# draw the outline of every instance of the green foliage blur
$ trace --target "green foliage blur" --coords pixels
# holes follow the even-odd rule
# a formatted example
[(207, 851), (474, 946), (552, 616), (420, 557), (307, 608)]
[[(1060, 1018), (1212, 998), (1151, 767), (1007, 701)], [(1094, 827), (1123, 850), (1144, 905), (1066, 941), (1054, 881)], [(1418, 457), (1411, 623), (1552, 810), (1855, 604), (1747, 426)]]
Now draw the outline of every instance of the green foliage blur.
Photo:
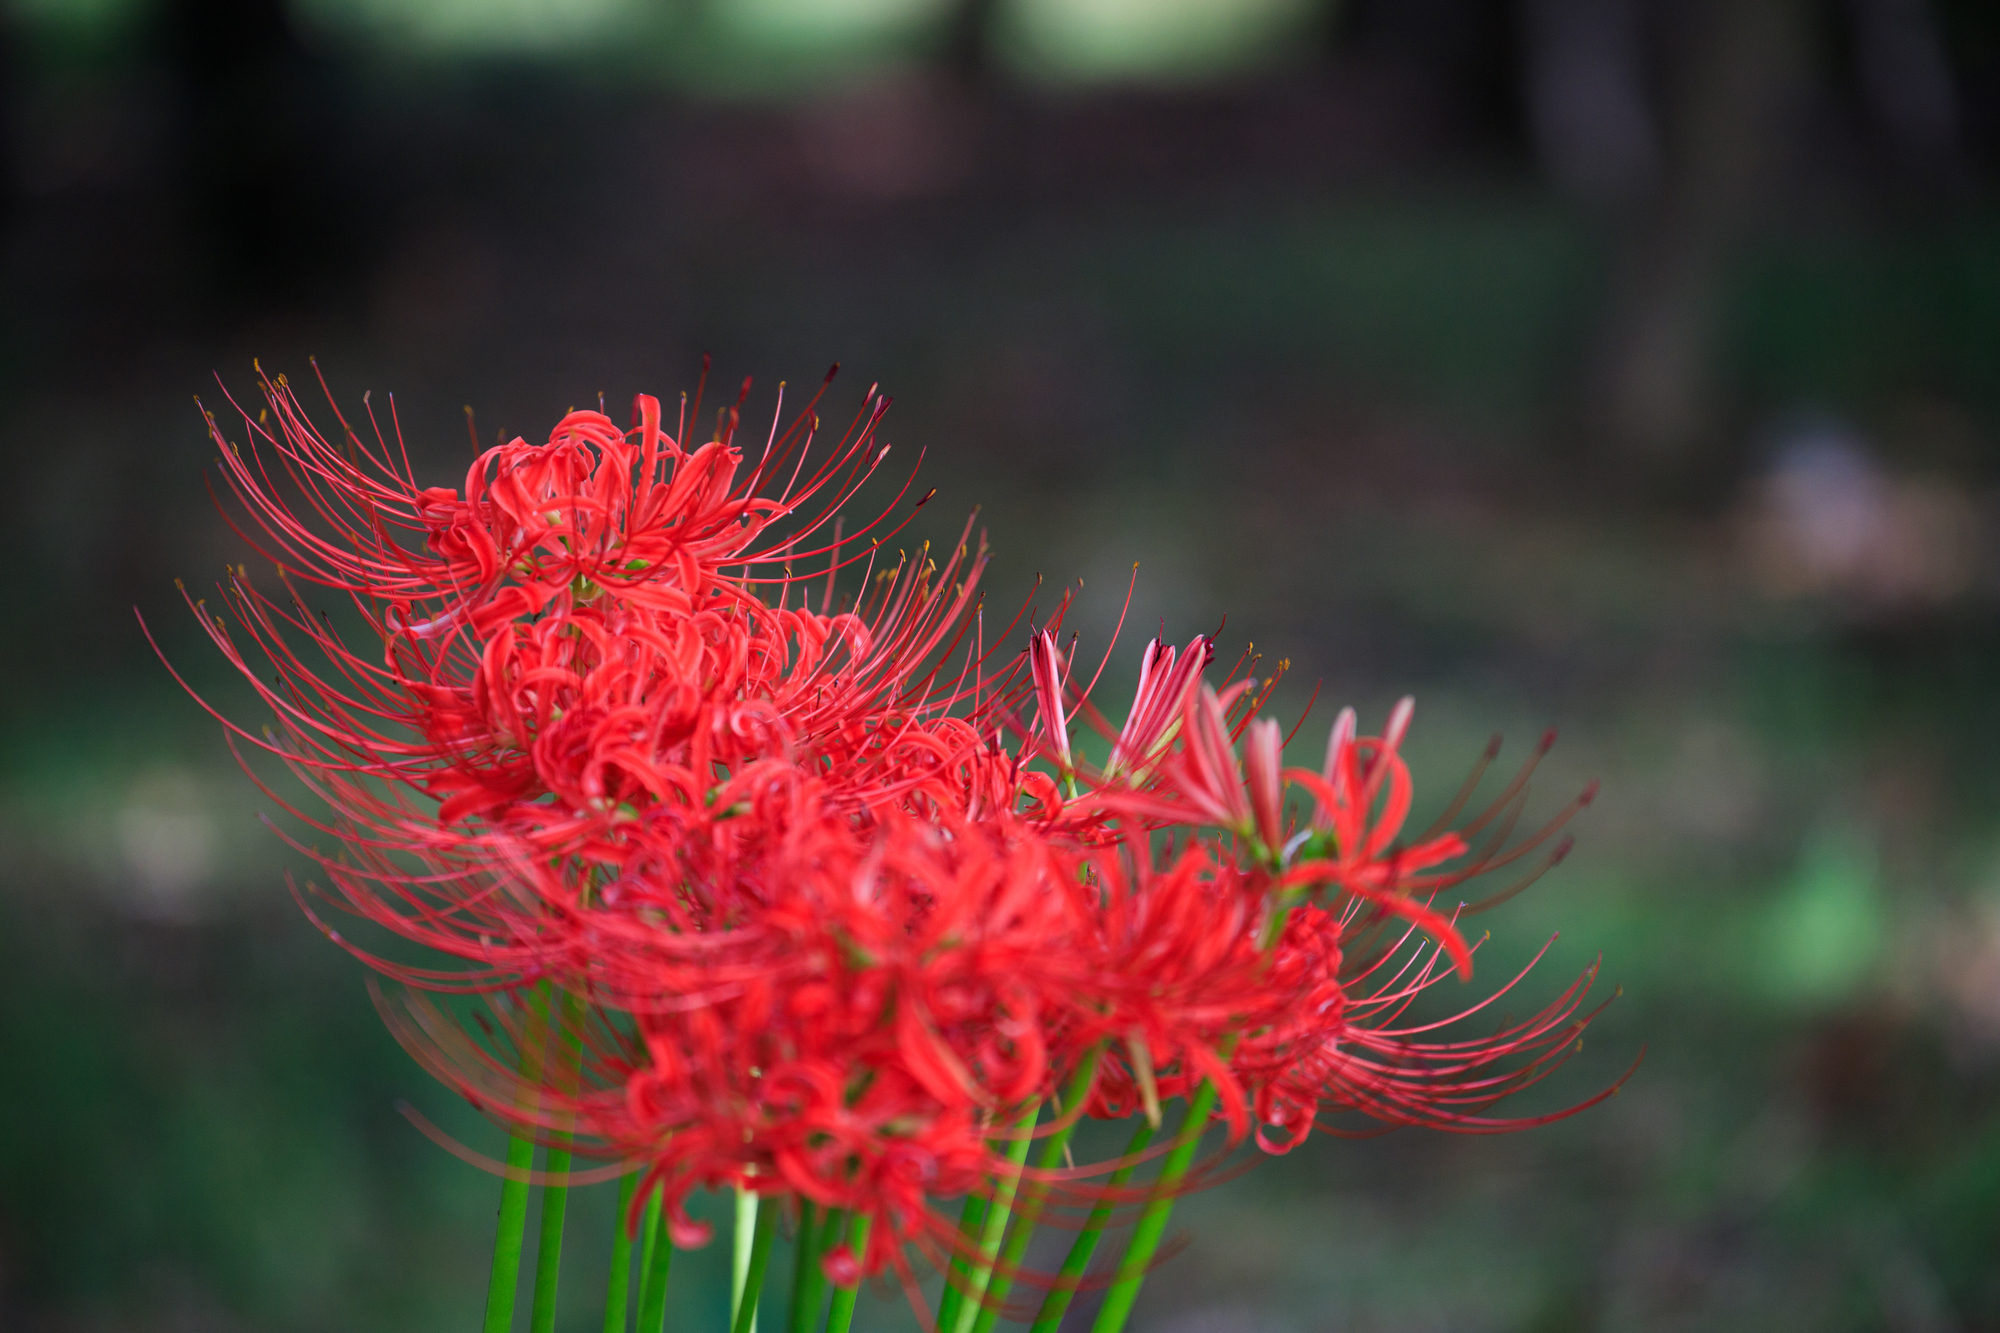
[[(725, 384), (756, 375), (752, 415), (841, 359), (836, 405), (878, 380), (896, 397), (889, 437), (940, 491), (921, 536), (950, 541), (973, 507), (994, 541), (996, 605), (1081, 582), (1084, 651), (1102, 651), (1139, 561), (1131, 618), (1104, 687), (1119, 699), (1145, 636), (1214, 630), (1290, 666), (1275, 714), (1295, 719), (1322, 689), (1294, 749), (1308, 763), (1341, 702), (1374, 721), (1414, 691), (1413, 771), (1435, 811), (1497, 728), (1516, 758), (1559, 725), (1530, 816), (1603, 780), (1568, 862), (1489, 918), (1471, 999), (1545, 952), (1515, 994), (1533, 1007), (1601, 958), (1609, 1009), (1563, 1073), (1510, 1110), (1554, 1111), (1644, 1063), (1619, 1096), (1575, 1119), (1515, 1136), (1322, 1139), (1180, 1209), (1190, 1246), (1151, 1280), (1133, 1327), (1158, 1332), (2000, 1329), (2000, 234), (1997, 28), (1978, 5), (1911, 5), (1939, 60), (1883, 76), (1877, 4), (1635, 1), (1658, 151), (1600, 147), (1559, 115), (1563, 43), (1589, 22), (1560, 1), (910, 0), (16, 0), (6, 21), (0, 431), (7, 452), (0, 731), (0, 1329), (436, 1330), (476, 1324), (498, 1184), (427, 1142), (395, 1110), (404, 1099), (479, 1154), (502, 1155), (499, 1132), (426, 1078), (379, 1024), (359, 965), (312, 928), (285, 885), (305, 864), (258, 820), (274, 810), (147, 642), (219, 709), (258, 722), (176, 594), (249, 553), (208, 502), (198, 394), (226, 420), (261, 365), (394, 407), (423, 474), (456, 485), (476, 437), (544, 431), (570, 405), (688, 387), (709, 351)], [(608, 1184), (573, 1202), (560, 1328), (594, 1330), (614, 1218)], [(677, 1262), (669, 1329), (721, 1325), (727, 1238)], [(895, 1291), (865, 1296), (860, 1328), (914, 1327)]]

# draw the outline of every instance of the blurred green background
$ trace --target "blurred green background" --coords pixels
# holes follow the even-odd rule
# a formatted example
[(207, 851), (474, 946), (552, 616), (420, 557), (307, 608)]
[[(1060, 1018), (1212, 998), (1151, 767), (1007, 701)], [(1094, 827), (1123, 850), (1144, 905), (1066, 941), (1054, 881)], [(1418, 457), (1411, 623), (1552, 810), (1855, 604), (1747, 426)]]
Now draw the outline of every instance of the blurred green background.
[[(1972, 0), (544, 0), (13, 0), (0, 24), (0, 446), (4, 451), (0, 764), (0, 1329), (447, 1330), (477, 1321), (497, 1186), (423, 1140), (393, 1109), (401, 1096), (487, 1153), (500, 1136), (428, 1081), (378, 1025), (357, 966), (305, 923), (282, 884), (295, 862), (255, 820), (262, 802), (139, 635), (135, 605), (194, 684), (243, 707), (172, 591), (245, 556), (202, 489), (210, 452), (191, 396), (250, 392), (252, 359), (304, 378), (315, 355), (344, 404), (391, 393), (423, 473), (453, 485), (470, 457), (463, 424), (539, 437), (569, 405), (689, 386), (706, 350), (723, 378), (807, 384), (840, 358), (839, 403), (879, 379), (897, 399), (888, 435), (940, 490), (931, 536), (983, 505), (1000, 602), (1082, 578), (1084, 642), (1102, 645), (1137, 559), (1136, 623), (1183, 637), (1216, 624), (1293, 665), (1278, 711), (1295, 716), (1315, 680), (1374, 719), (1406, 689), (1420, 696), (1412, 763), (1436, 806), (1497, 727), (1522, 751), (1550, 724), (1564, 733), (1536, 788), (1543, 811), (1601, 777), (1576, 856), (1490, 922), (1483, 985), (1560, 931), (1527, 994), (1548, 996), (1598, 954), (1623, 995), (1536, 1111), (1585, 1096), (1647, 1051), (1624, 1094), (1575, 1120), (1515, 1137), (1321, 1141), (1181, 1210), (1191, 1247), (1151, 1282), (1133, 1325), (1149, 1332), (2000, 1329), (2000, 14)], [(562, 1326), (593, 1329), (613, 1208), (605, 1186), (574, 1204)], [(721, 1325), (721, 1246), (681, 1259), (670, 1329)], [(911, 1326), (889, 1292), (863, 1305), (862, 1328)]]

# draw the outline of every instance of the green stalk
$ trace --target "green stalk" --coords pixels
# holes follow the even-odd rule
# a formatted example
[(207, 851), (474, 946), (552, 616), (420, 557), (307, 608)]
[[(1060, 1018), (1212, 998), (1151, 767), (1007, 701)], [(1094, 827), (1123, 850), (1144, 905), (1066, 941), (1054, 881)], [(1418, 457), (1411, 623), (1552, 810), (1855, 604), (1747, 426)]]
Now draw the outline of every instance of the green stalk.
[[(549, 1183), (543, 1187), (534, 1292), (531, 1309), (530, 1333), (553, 1333), (567, 1203), (568, 1187)], [(579, 996), (564, 991), (560, 1003), (561, 1020), (557, 1028), (555, 1079), (567, 1092), (573, 1084), (580, 1052), (583, 1006)], [(551, 1144), (544, 1167), (549, 1176), (557, 1179), (571, 1168), (572, 1154), (568, 1149)]]
[[(531, 1333), (553, 1333), (568, 1188), (559, 1186), (545, 1186), (543, 1190), (530, 1327)], [(569, 1171), (573, 1155), (566, 1149), (551, 1147), (546, 1155), (545, 1170), (552, 1174)]]
[(756, 1325), (756, 1318), (762, 1287), (775, 1232), (776, 1206), (756, 1210), (752, 1244), (741, 1292), (732, 1321), (732, 1333), (752, 1333)]
[(969, 1333), (979, 1315), (983, 1298), (993, 1275), (993, 1266), (1009, 1221), (1013, 1202), (1020, 1185), (1020, 1170), (1032, 1145), (1031, 1132), (1039, 1115), (1040, 1103), (1034, 1103), (1014, 1123), (1015, 1137), (1008, 1143), (1005, 1151), (1011, 1170), (996, 1182), (994, 1195), (983, 1222), (978, 1245), (978, 1265), (971, 1273), (968, 1291), (957, 1309), (955, 1321), (944, 1333)]
[[(937, 1327), (948, 1332), (954, 1327), (963, 1298), (963, 1287), (970, 1281), (971, 1263), (965, 1253), (954, 1254), (947, 1268), (945, 1285), (940, 1298)], [(981, 1232), (988, 1202), (983, 1196), (974, 1193), (967, 1196), (960, 1215), (959, 1234), (969, 1241)]]
[(1192, 1099), (1176, 1143), (1163, 1164), (1158, 1181), (1158, 1193), (1142, 1212), (1119, 1268), (1119, 1276), (1109, 1290), (1092, 1329), (1092, 1333), (1121, 1333), (1159, 1244), (1163, 1238), (1176, 1200), (1172, 1189), (1185, 1176), (1194, 1159), (1218, 1094), (1214, 1083), (1205, 1081)]
[[(1058, 1284), (1047, 1293), (1030, 1333), (1056, 1333), (1075, 1294), (1074, 1282), (1080, 1280), (1088, 1270), (1090, 1261), (1115, 1208), (1115, 1204), (1108, 1198), (1093, 1209), (1076, 1239), (1058, 1274)], [(1156, 1129), (1149, 1121), (1141, 1119), (1126, 1149), (1127, 1158), (1135, 1158), (1149, 1146)], [(1137, 1161), (1129, 1161), (1109, 1178), (1106, 1189), (1114, 1190), (1128, 1182), (1137, 1169)]]
[[(828, 1209), (811, 1238), (811, 1260), (795, 1303), (791, 1333), (815, 1333), (825, 1293), (826, 1281), (821, 1259), (838, 1241), (846, 1218), (842, 1210)], [(803, 1221), (801, 1227), (801, 1241), (807, 1239)]]
[[(845, 1210), (834, 1209), (827, 1212), (823, 1221), (817, 1246), (819, 1252), (822, 1257), (831, 1249), (838, 1244), (843, 1230), (847, 1222), (847, 1214)], [(816, 1265), (815, 1270), (824, 1279), (824, 1266)]]
[[(808, 1295), (808, 1277), (816, 1258), (817, 1225), (815, 1205), (808, 1199), (801, 1198), (795, 1245), (795, 1259), (788, 1333), (811, 1333), (810, 1328), (800, 1327), (810, 1319), (806, 1311), (806, 1299)], [(816, 1304), (811, 1313), (817, 1315)]]
[(634, 1170), (621, 1179), (615, 1222), (614, 1240), (604, 1310), (603, 1333), (626, 1333), (631, 1280), (632, 1240), (626, 1229), (626, 1222), (640, 1173)]
[[(509, 1171), (502, 1188), (483, 1329), (484, 1333), (507, 1333), (511, 1328), (524, 1240), (530, 1183), (522, 1177), (533, 1167), (535, 1148), (533, 1140), (510, 1136), (506, 1161)], [(541, 1078), (548, 1027), (546, 990), (540, 984), (530, 991), (525, 1029), (519, 1045), (519, 1065), (523, 1080), (522, 1095), (525, 1105), (532, 1105), (532, 1088)]]
[(510, 1173), (503, 1181), (483, 1328), (483, 1333), (508, 1333), (511, 1325), (522, 1254), (530, 1186), (525, 1178), (516, 1178), (516, 1173), (524, 1173), (533, 1167), (535, 1145), (531, 1140), (510, 1137), (506, 1160)]
[(670, 1238), (662, 1234), (654, 1251), (652, 1266), (645, 1279), (645, 1298), (641, 1306), (639, 1318), (639, 1333), (659, 1333), (664, 1328), (668, 1285), (674, 1248)]
[(641, 1240), (641, 1265), (638, 1333), (657, 1333), (664, 1321), (665, 1295), (672, 1257), (671, 1238), (662, 1235), (662, 1199), (656, 1191), (649, 1198), (643, 1214)]
[[(858, 1280), (855, 1286), (836, 1286), (832, 1296), (826, 1333), (849, 1333), (853, 1319), (859, 1284)], [(849, 1228), (847, 1243), (859, 1262), (865, 1255), (872, 1218), (865, 1214), (854, 1216)]]
[[(998, 1318), (1003, 1303), (1031, 1240), (1041, 1207), (1041, 1197), (1032, 1195), (1022, 1209), (1018, 1220), (1008, 1233), (999, 1268), (992, 1276), (972, 1333), (990, 1333)], [(1059, 1110), (1075, 1111), (1088, 1092), (1098, 1063), (1098, 1051), (1094, 1048), (1086, 1056), (1063, 1091), (1058, 1106)], [(1038, 1169), (1049, 1172), (1063, 1163), (1069, 1142), (1082, 1118), (1079, 1114), (1069, 1125), (1058, 1130), (1045, 1139), (1036, 1162)]]
[[(733, 1330), (742, 1306), (755, 1242), (759, 1212), (759, 1195), (739, 1187), (736, 1191), (732, 1245), (730, 1323)], [(751, 1328), (755, 1327), (754, 1311)]]

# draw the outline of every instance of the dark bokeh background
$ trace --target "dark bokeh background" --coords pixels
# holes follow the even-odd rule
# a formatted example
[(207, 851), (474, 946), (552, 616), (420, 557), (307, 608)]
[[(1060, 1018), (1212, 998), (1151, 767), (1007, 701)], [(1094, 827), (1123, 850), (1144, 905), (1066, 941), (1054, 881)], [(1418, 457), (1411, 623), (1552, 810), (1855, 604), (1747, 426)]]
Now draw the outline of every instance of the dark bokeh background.
[[(876, 379), (898, 397), (889, 435), (941, 490), (933, 536), (982, 504), (1002, 599), (1083, 578), (1085, 635), (1101, 645), (1135, 559), (1139, 623), (1184, 635), (1216, 624), (1292, 661), (1291, 715), (1315, 679), (1374, 718), (1406, 688), (1422, 699), (1412, 761), (1435, 802), (1498, 725), (1520, 742), (1560, 724), (1542, 808), (1602, 777), (1577, 856), (1492, 921), (1486, 980), (1560, 930), (1530, 992), (1547, 995), (1600, 951), (1624, 993), (1541, 1110), (1601, 1087), (1645, 1045), (1646, 1064), (1621, 1097), (1572, 1122), (1500, 1140), (1416, 1134), (1313, 1146), (1183, 1210), (1194, 1246), (1153, 1282), (1134, 1326), (1157, 1333), (1389, 1330), (2000, 1330), (2000, 11), (1974, 0), (798, 0), (794, 0), (13, 0), (0, 31), (0, 496), (0, 686), (0, 1328), (43, 1330), (469, 1329), (478, 1318), (495, 1183), (423, 1141), (392, 1109), (402, 1095), (487, 1152), (499, 1136), (430, 1085), (379, 1027), (356, 967), (300, 919), (253, 791), (137, 632), (135, 604), (197, 685), (234, 696), (172, 591), (242, 556), (202, 489), (210, 452), (191, 396), (250, 391), (253, 359), (304, 378), (314, 355), (343, 403), (390, 394), (424, 470), (452, 485), (471, 456), (464, 425), (537, 437), (571, 404), (681, 390), (710, 351), (723, 377), (810, 383), (837, 357), (850, 401)], [(608, 1186), (576, 1204), (563, 1326), (592, 1329), (611, 1214)], [(719, 1327), (720, 1249), (682, 1260), (672, 1329)], [(867, 1328), (908, 1324), (893, 1294), (863, 1308)]]

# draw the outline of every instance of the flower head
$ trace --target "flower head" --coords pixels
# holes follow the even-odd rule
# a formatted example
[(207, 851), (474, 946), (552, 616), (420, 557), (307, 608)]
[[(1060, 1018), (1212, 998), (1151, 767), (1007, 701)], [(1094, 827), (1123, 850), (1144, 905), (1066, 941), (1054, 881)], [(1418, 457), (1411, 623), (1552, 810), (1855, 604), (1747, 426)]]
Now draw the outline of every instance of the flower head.
[[(1006, 1146), (1065, 1085), (1083, 1092), (1032, 1133), (1060, 1133), (1079, 1116), (1160, 1118), (1163, 1100), (1212, 1094), (1229, 1141), (1285, 1152), (1315, 1126), (1340, 1132), (1344, 1116), (1476, 1131), (1514, 1127), (1487, 1108), (1556, 1067), (1584, 1022), (1588, 975), (1529, 1020), (1467, 1042), (1406, 1017), (1415, 998), (1474, 960), (1445, 891), (1537, 851), (1589, 794), (1536, 835), (1508, 844), (1525, 774), (1457, 831), (1440, 828), (1406, 840), (1414, 784), (1399, 751), (1413, 714), (1406, 698), (1373, 737), (1343, 710), (1319, 771), (1287, 768), (1267, 682), (1206, 683), (1214, 642), (1147, 643), (1131, 708), (1114, 734), (1046, 625), (1018, 658), (988, 641), (977, 592), (985, 557), (969, 526), (951, 551), (884, 559), (890, 512), (845, 535), (842, 508), (885, 455), (874, 439), (888, 401), (871, 391), (842, 439), (818, 454), (816, 399), (749, 459), (737, 442), (741, 399), (703, 443), (643, 394), (622, 430), (601, 411), (570, 411), (541, 446), (515, 440), (482, 452), (458, 488), (418, 486), (399, 438), (320, 435), (281, 378), (241, 449), (210, 419), (227, 479), (276, 569), (276, 594), (235, 569), (224, 591), (237, 624), (194, 603), (202, 624), (276, 718), (268, 736), (230, 722), (233, 739), (280, 754), (329, 810), (301, 814), (340, 845), (316, 856), (333, 906), (444, 955), (437, 967), (391, 961), (315, 920), (407, 991), (383, 1011), (424, 1065), (519, 1134), (565, 1139), (645, 1174), (680, 1244), (705, 1239), (686, 1207), (693, 1191), (734, 1186), (874, 1219), (867, 1251), (828, 1258), (839, 1279), (965, 1252), (938, 1201), (1027, 1179)], [(1139, 1188), (1093, 1184), (1115, 1161), (1033, 1178), (1046, 1198), (1077, 1205), (1190, 1187), (1202, 1171)], [(469, 1028), (428, 999), (432, 990), (485, 993), (496, 1020)], [(1111, 742), (1101, 770), (1072, 747), (1078, 718)], [(349, 632), (304, 606), (313, 592), (345, 598)], [(541, 1059), (559, 1035), (573, 1055)], [(863, 595), (835, 596), (858, 573)]]

